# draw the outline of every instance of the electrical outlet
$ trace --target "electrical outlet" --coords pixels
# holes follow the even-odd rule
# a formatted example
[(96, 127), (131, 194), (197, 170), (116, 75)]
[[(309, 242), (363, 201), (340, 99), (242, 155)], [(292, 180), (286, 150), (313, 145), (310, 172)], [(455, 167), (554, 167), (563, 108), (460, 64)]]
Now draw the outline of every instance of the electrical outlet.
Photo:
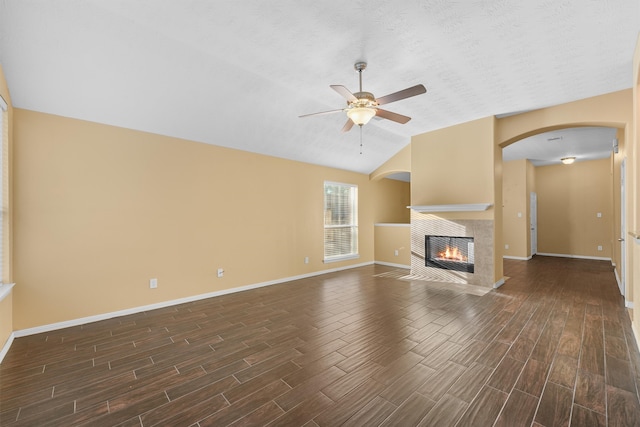
[(602, 213), (600, 212), (597, 213), (597, 218), (601, 218), (602, 217)]
[(597, 249), (598, 251), (602, 251), (603, 249), (604, 248), (600, 245), (598, 245)]
[(509, 244), (505, 244), (505, 249), (509, 249)]
[(399, 252), (396, 248), (396, 250), (394, 250), (394, 254), (395, 256), (399, 256)]
[(304, 258), (304, 263), (307, 264), (309, 263), (309, 258), (310, 257), (306, 256)]
[(217, 277), (220, 278), (224, 276), (224, 270), (222, 268), (218, 268), (217, 271)]
[(157, 288), (158, 284), (158, 279), (156, 278), (151, 278), (149, 282), (149, 286), (152, 290), (153, 289)]
[(518, 212), (517, 215), (518, 218), (522, 218), (522, 212)]

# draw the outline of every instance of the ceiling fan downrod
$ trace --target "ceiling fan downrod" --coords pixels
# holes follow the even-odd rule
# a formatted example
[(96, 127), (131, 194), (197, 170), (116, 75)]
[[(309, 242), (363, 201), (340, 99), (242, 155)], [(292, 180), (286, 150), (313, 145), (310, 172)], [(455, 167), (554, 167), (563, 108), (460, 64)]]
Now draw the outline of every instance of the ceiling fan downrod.
[(357, 72), (358, 70), (359, 76), (359, 92), (362, 92), (362, 71), (366, 69), (367, 63), (365, 62), (358, 62), (354, 64), (354, 67)]

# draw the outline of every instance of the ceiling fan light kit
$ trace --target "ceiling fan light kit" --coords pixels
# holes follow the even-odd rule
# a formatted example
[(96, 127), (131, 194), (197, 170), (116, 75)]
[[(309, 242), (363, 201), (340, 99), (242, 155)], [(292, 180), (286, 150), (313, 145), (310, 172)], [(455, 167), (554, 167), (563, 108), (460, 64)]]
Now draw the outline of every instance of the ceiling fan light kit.
[(352, 120), (354, 124), (362, 126), (368, 123), (376, 114), (375, 108), (365, 107), (355, 107), (347, 110), (347, 116)]
[(375, 116), (397, 122), (403, 124), (408, 122), (412, 118), (399, 114), (378, 108), (381, 105), (397, 101), (421, 94), (426, 93), (426, 88), (420, 84), (385, 96), (377, 99), (373, 94), (362, 90), (362, 71), (366, 69), (367, 64), (364, 62), (358, 62), (353, 66), (359, 75), (359, 91), (354, 93), (350, 92), (345, 86), (339, 85), (330, 85), (330, 87), (346, 99), (347, 103), (346, 108), (304, 115), (299, 117), (305, 117), (338, 112), (346, 112), (348, 118), (347, 123), (343, 126), (342, 131), (345, 132), (349, 131), (355, 124), (361, 127), (366, 124)]

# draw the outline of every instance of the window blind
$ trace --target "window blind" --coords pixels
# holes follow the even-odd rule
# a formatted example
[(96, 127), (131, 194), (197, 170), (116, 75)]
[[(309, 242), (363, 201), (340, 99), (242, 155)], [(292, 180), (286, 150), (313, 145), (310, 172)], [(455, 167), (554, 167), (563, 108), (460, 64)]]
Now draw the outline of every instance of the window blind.
[(357, 256), (358, 252), (358, 194), (356, 185), (331, 182), (324, 182), (324, 258), (325, 262), (338, 260)]

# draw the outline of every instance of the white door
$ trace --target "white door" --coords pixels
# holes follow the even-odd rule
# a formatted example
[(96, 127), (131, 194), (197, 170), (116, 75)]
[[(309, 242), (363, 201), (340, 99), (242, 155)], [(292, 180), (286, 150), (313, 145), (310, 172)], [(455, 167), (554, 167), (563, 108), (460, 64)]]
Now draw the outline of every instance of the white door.
[(530, 235), (531, 247), (531, 257), (537, 253), (537, 194), (534, 192), (530, 192), (530, 229), (531, 237)]
[(625, 185), (625, 179), (626, 159), (623, 159), (620, 166), (621, 180), (620, 178), (621, 186), (620, 190), (621, 194), (620, 213), (621, 217), (620, 236), (618, 240), (620, 244), (620, 279), (619, 286), (621, 294), (625, 299), (626, 303), (626, 287), (625, 283), (626, 279), (626, 246), (625, 242), (626, 218), (626, 208)]

